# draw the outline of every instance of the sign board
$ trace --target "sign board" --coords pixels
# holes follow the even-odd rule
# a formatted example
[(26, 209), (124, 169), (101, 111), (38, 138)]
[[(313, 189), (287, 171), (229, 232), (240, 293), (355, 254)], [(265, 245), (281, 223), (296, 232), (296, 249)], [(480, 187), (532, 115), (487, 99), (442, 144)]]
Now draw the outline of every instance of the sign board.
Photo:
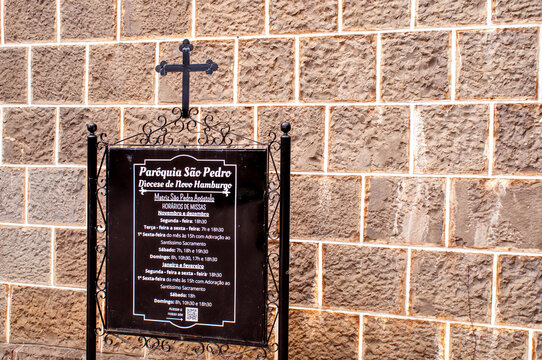
[(108, 331), (129, 334), (179, 338), (198, 341), (217, 341), (251, 345), (264, 345), (266, 339), (267, 253), (266, 223), (267, 219), (267, 149), (183, 149), (161, 148), (109, 148), (107, 168), (107, 213), (108, 225), (106, 276), (107, 291), (106, 306), (106, 326)]

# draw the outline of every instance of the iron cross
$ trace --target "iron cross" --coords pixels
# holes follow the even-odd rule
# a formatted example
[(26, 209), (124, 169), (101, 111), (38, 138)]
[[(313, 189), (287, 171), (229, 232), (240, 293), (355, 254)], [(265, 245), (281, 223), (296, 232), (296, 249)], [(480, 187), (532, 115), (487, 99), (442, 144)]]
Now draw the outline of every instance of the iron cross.
[(169, 64), (165, 61), (163, 61), (155, 68), (163, 77), (169, 72), (182, 72), (182, 118), (189, 118), (189, 88), (190, 72), (204, 71), (209, 75), (218, 69), (218, 65), (211, 60), (207, 60), (205, 64), (190, 64), (190, 53), (194, 48), (187, 38), (185, 39), (179, 48), (183, 55), (183, 64)]

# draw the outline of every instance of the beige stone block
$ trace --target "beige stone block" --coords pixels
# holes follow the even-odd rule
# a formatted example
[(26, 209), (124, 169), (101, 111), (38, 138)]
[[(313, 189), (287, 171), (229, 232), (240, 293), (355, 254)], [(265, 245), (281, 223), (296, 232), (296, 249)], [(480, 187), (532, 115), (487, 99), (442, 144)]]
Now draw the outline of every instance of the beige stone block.
[(343, 25), (345, 30), (364, 30), (402, 28), (408, 28), (410, 24), (410, 0), (343, 0)]
[(462, 179), (452, 181), (451, 203), (452, 209), (451, 234), (450, 241), (452, 245), (480, 248), (525, 249), (542, 249), (542, 223), (532, 220), (542, 216), (542, 182), (514, 181), (502, 179), (484, 180)]
[(542, 333), (534, 333), (533, 335), (534, 339), (533, 356), (533, 360), (541, 360), (542, 358)]
[(457, 59), (457, 97), (464, 99), (499, 99), (503, 98), (532, 99), (536, 98), (537, 84), (537, 72), (538, 32), (536, 28), (525, 28), (521, 29), (503, 29), (480, 31), (466, 31), (458, 32)]
[(419, 178), (375, 177), (368, 179), (368, 185), (366, 197), (365, 240), (388, 243), (407, 244), (420, 244), (442, 245), (444, 240), (445, 192), (445, 181), (441, 179)]
[(16, 348), (13, 352), (14, 360), (81, 360), (85, 359), (85, 352), (81, 350), (72, 349), (66, 348), (50, 347), (44, 346), (24, 345)]
[(64, 46), (54, 47), (49, 46), (45, 47), (34, 47), (32, 50), (32, 65), (31, 63), (32, 74), (31, 78), (32, 84), (32, 102), (37, 104), (50, 103), (57, 103), (70, 104), (81, 103), (84, 101), (85, 73), (85, 48), (82, 46)]
[[(103, 347), (100, 352), (104, 353), (103, 356), (119, 356), (126, 355), (131, 357), (128, 359), (134, 359), (130, 356), (138, 356), (143, 357), (145, 352), (145, 348), (141, 345), (145, 344), (139, 340), (137, 336), (119, 335), (109, 334), (104, 338)], [(156, 353), (162, 352), (160, 348), (156, 349)], [(156, 341), (150, 340), (154, 343)]]
[[(243, 137), (253, 139), (254, 137), (254, 107), (213, 107), (211, 108), (201, 108), (201, 121), (203, 124), (201, 132), (205, 128), (205, 124), (211, 126), (217, 124), (219, 129), (228, 129), (233, 133), (240, 135), (238, 136), (231, 134), (225, 138), (225, 142), (228, 143), (230, 138), (233, 144), (251, 144), (251, 142), (242, 138)], [(205, 143), (206, 138), (211, 144), (214, 137), (216, 141), (220, 143), (223, 137), (220, 132), (214, 131), (208, 131), (209, 136), (208, 140), (204, 134), (200, 134), (200, 143)]]
[(2, 347), (1, 343), (5, 342), (6, 340), (5, 328), (5, 324), (7, 317), (7, 307), (9, 292), (9, 286), (1, 284), (0, 287), (0, 359), (4, 359), (2, 352)]
[(155, 44), (143, 43), (103, 45), (90, 46), (89, 65), (89, 101), (93, 103), (150, 103), (154, 100), (155, 54)]
[(19, 347), (19, 345), (7, 344), (1, 343), (5, 340), (1, 338), (0, 343), (0, 359), (3, 360), (13, 360), (13, 351)]
[(304, 102), (325, 101), (374, 101), (376, 96), (376, 38), (372, 35), (363, 35), (359, 36), (349, 36), (318, 38), (304, 38), (300, 40), (300, 97)]
[(282, 102), (294, 100), (294, 43), (293, 39), (274, 39), (252, 39), (239, 41), (239, 72), (238, 87), (239, 101), (244, 102)]
[(488, 255), (425, 251), (413, 251), (412, 258), (410, 301), (410, 314), (473, 322), (490, 322), (491, 315), (492, 257)]
[[(201, 354), (202, 350), (202, 346), (198, 343), (194, 342), (187, 342), (168, 340), (167, 342), (170, 348), (168, 352), (158, 349), (149, 351), (146, 358), (148, 359), (157, 360), (184, 359), (182, 360), (204, 360), (208, 359), (207, 353)], [(129, 358), (130, 360), (133, 358)]]
[(407, 255), (406, 251), (398, 249), (384, 249), (370, 248), (346, 245), (324, 245), (323, 274), (323, 303), (325, 307), (378, 312), (383, 312), (399, 314), (404, 312), (404, 285)]
[(373, 316), (364, 316), (363, 321), (364, 326), (363, 331), (363, 359), (368, 360), (394, 360), (399, 359), (404, 360), (439, 359), (443, 359), (444, 341), (444, 324), (420, 321), (372, 317)]
[(117, 22), (116, 18), (117, 12), (116, 7), (118, 3), (114, 0), (89, 0), (85, 1), (73, 0), (62, 0), (60, 5), (61, 21), (61, 37), (62, 41), (83, 40), (112, 40), (116, 38)]
[(32, 223), (39, 223), (73, 225), (85, 225), (86, 186), (86, 173), (85, 169), (65, 168), (37, 168), (35, 169), (29, 169), (28, 221)]
[(3, 131), (3, 150), (2, 159), (4, 163), (25, 164), (51, 164), (54, 160), (55, 126), (56, 110), (53, 108), (7, 108), (4, 110)]
[(432, 32), (402, 33), (383, 34), (382, 39), (382, 99), (386, 101), (444, 100), (450, 98), (449, 72), (450, 54), (450, 36), (448, 32), (436, 31)]
[(270, 32), (275, 33), (331, 32), (337, 30), (338, 22), (337, 11), (338, 13), (337, 1), (333, 0), (325, 0), (305, 2), (299, 2), (284, 0), (271, 0), (269, 12)]
[[(123, 138), (134, 137), (125, 142), (129, 144), (142, 144), (146, 143), (147, 137), (143, 132), (150, 135), (148, 139), (150, 143), (154, 143), (163, 132), (157, 130), (165, 124), (180, 119), (181, 113), (179, 108), (125, 108), (124, 117), (124, 131)], [(168, 134), (166, 137), (166, 143), (170, 139), (174, 140), (174, 144), (197, 144), (197, 123), (189, 119), (184, 121), (178, 120), (178, 125), (170, 125), (168, 129)]]
[(161, 3), (144, 0), (122, 0), (122, 24), (121, 31), (122, 37), (129, 38), (140, 38), (163, 37), (167, 36), (174, 37), (181, 37), (189, 35), (191, 26), (191, 0), (173, 0)]
[(291, 234), (293, 238), (307, 239), (306, 238), (331, 240), (354, 241), (359, 241), (359, 233), (361, 186), (361, 179), (357, 177), (343, 176), (299, 176), (293, 175), (291, 181), (292, 192), (291, 211)]
[(85, 348), (85, 318), (86, 296), (83, 291), (78, 291), (48, 288), (41, 288), (14, 286), (11, 305), (10, 341), (14, 343), (37, 344), (76, 348)]
[(415, 152), (414, 167), (416, 172), (429, 173), (479, 173), (487, 171), (486, 151), (489, 121), (489, 107), (485, 105), (445, 105), (443, 106), (417, 106), (415, 113)]
[(56, 1), (16, 0), (6, 0), (4, 3), (4, 34), (6, 42), (35, 42), (56, 41)]
[(340, 171), (377, 171), (404, 172), (408, 171), (409, 161), (409, 107), (380, 107), (334, 107), (331, 111), (329, 150), (329, 169)]
[(540, 23), (542, 20), (542, 3), (537, 0), (493, 0), (493, 22), (498, 23)]
[[(260, 142), (270, 142), (274, 137), (269, 132), (274, 132), (276, 136), (276, 140), (280, 142), (280, 137), (282, 136), (281, 125), (284, 122), (290, 122), (291, 126), (290, 136), (292, 144), (291, 165), (292, 171), (318, 171), (323, 169), (324, 131), (324, 113), (325, 111), (323, 107), (291, 107), (258, 107), (258, 137)], [(278, 151), (275, 155), (275, 163), (278, 169), (280, 162)]]
[(24, 219), (24, 207), (23, 203), (24, 199), (25, 177), (25, 171), (21, 168), (9, 168), (0, 168), (0, 221), (9, 222), (22, 222)]
[(450, 356), (451, 360), (469, 359), (475, 357), (480, 360), (507, 359), (527, 359), (527, 347), (528, 333), (525, 331), (519, 331), (503, 329), (462, 326), (463, 325), (451, 325)]
[(28, 99), (27, 91), (28, 93), (28, 51), (23, 48), (4, 48), (0, 50), (0, 103), (26, 103)]
[[(233, 101), (234, 41), (221, 40), (221, 41), (193, 41), (194, 48), (191, 54), (191, 63), (204, 63), (210, 59), (218, 65), (218, 69), (210, 75), (203, 72), (192, 73), (190, 87), (190, 103), (229, 102)], [(182, 100), (182, 73), (169, 73), (165, 76), (159, 76), (159, 101), (162, 103), (175, 103), (180, 104)], [(166, 61), (171, 64), (182, 64), (182, 54), (179, 50), (179, 42), (160, 43), (160, 61)]]
[(87, 239), (85, 230), (64, 229), (55, 229), (55, 241), (54, 264), (55, 268), (54, 273), (55, 276), (54, 281), (56, 285), (75, 287), (85, 287), (86, 283), (86, 260), (87, 252), (86, 243)]
[(197, 20), (196, 30), (198, 35), (203, 36), (212, 36), (260, 34), (264, 32), (264, 0), (239, 0), (235, 1), (229, 0), (197, 0)]
[(333, 360), (358, 359), (358, 342), (359, 316), (345, 314), (315, 311), (290, 310), (290, 317), (289, 322), (290, 336), (289, 359), (296, 360), (317, 360), (326, 359)]
[(487, 1), (483, 0), (418, 0), (417, 4), (416, 23), (419, 26), (428, 26), (426, 27), (443, 26), (472, 25), (481, 25), (486, 24), (487, 14), (486, 15)]

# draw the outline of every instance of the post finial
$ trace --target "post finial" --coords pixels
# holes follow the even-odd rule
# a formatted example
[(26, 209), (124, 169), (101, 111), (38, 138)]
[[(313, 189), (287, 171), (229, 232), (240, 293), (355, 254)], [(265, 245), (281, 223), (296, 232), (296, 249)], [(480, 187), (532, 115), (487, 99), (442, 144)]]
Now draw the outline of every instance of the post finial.
[(89, 124), (87, 124), (87, 130), (92, 134), (94, 134), (95, 133), (97, 129), (97, 125), (93, 123)]
[(291, 129), (291, 124), (288, 122), (283, 122), (281, 125), (281, 129), (286, 135)]

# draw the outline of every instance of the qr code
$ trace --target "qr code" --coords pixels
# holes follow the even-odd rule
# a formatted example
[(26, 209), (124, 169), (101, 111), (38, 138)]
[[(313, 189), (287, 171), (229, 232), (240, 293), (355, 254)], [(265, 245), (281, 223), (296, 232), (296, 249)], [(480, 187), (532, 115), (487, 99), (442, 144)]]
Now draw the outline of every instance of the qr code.
[(186, 307), (185, 310), (185, 320), (188, 321), (193, 322), (197, 322), (198, 320), (198, 308), (188, 307)]

